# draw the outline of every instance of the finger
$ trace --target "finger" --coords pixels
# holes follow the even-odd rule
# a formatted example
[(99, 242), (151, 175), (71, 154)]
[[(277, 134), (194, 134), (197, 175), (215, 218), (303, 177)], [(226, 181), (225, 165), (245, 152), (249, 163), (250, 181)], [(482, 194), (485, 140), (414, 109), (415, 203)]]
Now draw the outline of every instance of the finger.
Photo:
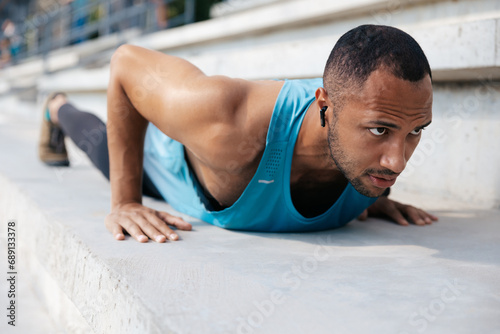
[(414, 207), (410, 206), (406, 206), (406, 213), (408, 217), (414, 224), (419, 225), (421, 226), (426, 224), (425, 217), (422, 217), (420, 213), (420, 210)]
[[(425, 211), (421, 209), (416, 208), (412, 207), (418, 211), (421, 217), (425, 222), (426, 223), (430, 224), (433, 221), (438, 221), (439, 219), (438, 217)], [(405, 210), (405, 205), (398, 203), (397, 204), (399, 205), (399, 209), (403, 211)]]
[[(420, 218), (421, 221), (423, 221), (423, 223), (419, 223), (418, 225), (432, 224), (432, 222), (437, 220), (437, 217), (434, 216), (428, 213), (421, 209), (415, 208), (414, 208), (418, 214)], [(416, 217), (415, 219), (417, 219)]]
[(160, 243), (165, 242), (167, 238), (164, 233), (160, 232), (160, 228), (165, 225), (164, 223), (153, 214), (147, 214), (142, 215), (135, 215), (133, 218), (134, 221), (138, 226), (143, 233), (150, 239)]
[(368, 210), (366, 209), (358, 216), (358, 220), (363, 221), (365, 221), (368, 217)]
[(148, 238), (142, 230), (140, 226), (139, 225), (138, 221), (141, 221), (137, 218), (133, 218), (129, 216), (130, 217), (123, 218), (121, 222), (122, 227), (135, 239), (139, 242), (144, 243), (148, 241)]
[(163, 229), (170, 240), (174, 241), (179, 240), (178, 234), (169, 227), (169, 225), (184, 230), (191, 230), (191, 225), (187, 223), (179, 217), (176, 217), (164, 212), (156, 212), (157, 220), (161, 220)]
[[(161, 234), (160, 236), (155, 236), (156, 240), (159, 242), (163, 242), (167, 240), (168, 239), (172, 241), (178, 240), (178, 235), (167, 225), (168, 223), (164, 220), (159, 217), (158, 216), (156, 212), (148, 215), (147, 217), (149, 221)], [(161, 241), (161, 237), (162, 237), (166, 240)]]
[(108, 216), (105, 221), (105, 225), (109, 232), (113, 235), (116, 240), (124, 240), (125, 238), (122, 227), (118, 224), (119, 223), (114, 222), (112, 217)]
[(420, 215), (423, 220), (424, 220), (425, 224), (432, 224), (433, 220), (432, 220), (431, 216), (424, 211), (423, 210), (419, 210)]
[(172, 226), (174, 226), (178, 229), (187, 231), (192, 230), (192, 225), (181, 218), (179, 217), (174, 216), (166, 212), (158, 211), (156, 213), (158, 217), (159, 217), (163, 220), (168, 224)]
[(424, 211), (425, 214), (429, 219), (430, 217), (431, 221), (438, 221), (439, 219), (438, 217), (429, 213)]
[(405, 226), (409, 225), (409, 223), (405, 218), (399, 209), (394, 205), (386, 213), (387, 217), (388, 216), (400, 225)]

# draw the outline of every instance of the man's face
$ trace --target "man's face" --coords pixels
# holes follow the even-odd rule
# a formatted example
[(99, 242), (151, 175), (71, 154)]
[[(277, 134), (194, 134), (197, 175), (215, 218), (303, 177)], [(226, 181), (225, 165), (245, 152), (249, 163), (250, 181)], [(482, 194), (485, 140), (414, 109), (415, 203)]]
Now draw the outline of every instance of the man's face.
[(373, 197), (381, 196), (385, 189), (394, 184), (398, 175), (402, 172), (420, 140), (422, 129), (430, 123), (432, 118), (432, 84), (429, 76), (424, 77), (420, 82), (410, 82), (397, 78), (387, 71), (380, 69), (371, 74), (358, 94), (350, 96), (341, 111), (336, 114), (329, 126), (328, 137), (329, 149), (333, 160), (338, 168), (357, 191), (366, 196)]

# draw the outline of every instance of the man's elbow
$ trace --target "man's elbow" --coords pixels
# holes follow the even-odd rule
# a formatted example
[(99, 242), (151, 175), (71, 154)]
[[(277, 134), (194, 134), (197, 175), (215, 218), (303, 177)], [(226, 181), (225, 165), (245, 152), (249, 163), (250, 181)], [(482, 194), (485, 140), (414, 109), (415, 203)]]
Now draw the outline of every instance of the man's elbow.
[(123, 44), (116, 49), (111, 58), (110, 63), (110, 67), (111, 75), (113, 76), (119, 73), (123, 72), (123, 68), (126, 66), (127, 60), (133, 57), (134, 50), (134, 46), (126, 44)]

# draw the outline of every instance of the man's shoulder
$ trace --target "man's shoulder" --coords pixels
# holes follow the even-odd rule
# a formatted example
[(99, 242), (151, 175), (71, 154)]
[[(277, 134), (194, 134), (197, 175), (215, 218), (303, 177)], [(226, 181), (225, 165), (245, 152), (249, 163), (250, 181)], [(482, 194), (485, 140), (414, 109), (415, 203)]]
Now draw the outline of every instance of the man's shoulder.
[(321, 78), (306, 78), (302, 79), (290, 79), (286, 80), (287, 86), (291, 88), (292, 89), (302, 90), (309, 94), (314, 94), (317, 88), (322, 87), (323, 87), (323, 79)]
[[(197, 157), (206, 165), (218, 169), (227, 165), (228, 161), (232, 161), (241, 168), (246, 165), (254, 162), (256, 156), (260, 155), (265, 146), (265, 139), (276, 101), (284, 81), (271, 80), (261, 81), (253, 81), (223, 77), (211, 77), (211, 82), (215, 85), (206, 87), (207, 99), (213, 99), (199, 109), (200, 115), (196, 121), (204, 121), (204, 126), (197, 126), (200, 130), (183, 138), (182, 143)], [(241, 152), (246, 152), (242, 156)]]

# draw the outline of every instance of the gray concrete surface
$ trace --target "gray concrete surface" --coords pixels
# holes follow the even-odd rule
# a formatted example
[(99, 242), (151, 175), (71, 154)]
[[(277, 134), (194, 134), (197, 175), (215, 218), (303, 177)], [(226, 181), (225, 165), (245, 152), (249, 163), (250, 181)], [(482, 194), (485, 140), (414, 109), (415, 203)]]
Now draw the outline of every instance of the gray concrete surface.
[[(24, 265), (22, 277), (31, 287), (21, 285), (20, 305), (28, 305), (35, 294), (61, 333), (373, 333), (500, 333), (500, 212), (493, 210), (469, 210), (435, 211), (441, 221), (428, 227), (401, 227), (381, 220), (355, 221), (344, 228), (318, 233), (290, 234), (245, 233), (224, 230), (186, 217), (194, 225), (194, 232), (180, 232), (182, 241), (163, 244), (140, 244), (129, 238), (122, 242), (114, 241), (104, 227), (103, 220), (109, 209), (109, 185), (101, 175), (77, 155), (73, 155), (74, 166), (68, 169), (49, 168), (38, 162), (36, 154), (37, 124), (31, 120), (4, 118), (0, 122), (0, 214), (2, 222), (0, 241), (4, 248), (7, 219), (15, 219), (19, 227), (20, 262)], [(172, 210), (165, 203), (147, 200), (148, 204), (158, 209)], [(8, 301), (2, 292), (0, 299), (1, 310)], [(22, 333), (9, 327), (8, 333)], [(4, 334), (5, 316), (0, 326)], [(29, 321), (20, 315), (18, 321)], [(1, 268), (7, 267), (3, 257)]]
[[(9, 305), (7, 302), (9, 299), (7, 295), (10, 289), (10, 285), (7, 279), (9, 275), (3, 275), (0, 284), (1, 297), (0, 297), (2, 312), (2, 320), (0, 324), (0, 333), (24, 333), (37, 334), (58, 333), (59, 329), (50, 316), (47, 306), (38, 298), (38, 294), (35, 290), (31, 282), (32, 278), (28, 275), (24, 275), (26, 272), (25, 268), (19, 270), (20, 274), (18, 277), (17, 288), (19, 292), (17, 299), (20, 303), (16, 303), (17, 317), (14, 328), (6, 322), (12, 320), (6, 317), (7, 312), (3, 312)], [(2, 215), (2, 233), (0, 233), (0, 257), (2, 265), (2, 269), (6, 269), (7, 249), (4, 240), (6, 230), (4, 218)]]

